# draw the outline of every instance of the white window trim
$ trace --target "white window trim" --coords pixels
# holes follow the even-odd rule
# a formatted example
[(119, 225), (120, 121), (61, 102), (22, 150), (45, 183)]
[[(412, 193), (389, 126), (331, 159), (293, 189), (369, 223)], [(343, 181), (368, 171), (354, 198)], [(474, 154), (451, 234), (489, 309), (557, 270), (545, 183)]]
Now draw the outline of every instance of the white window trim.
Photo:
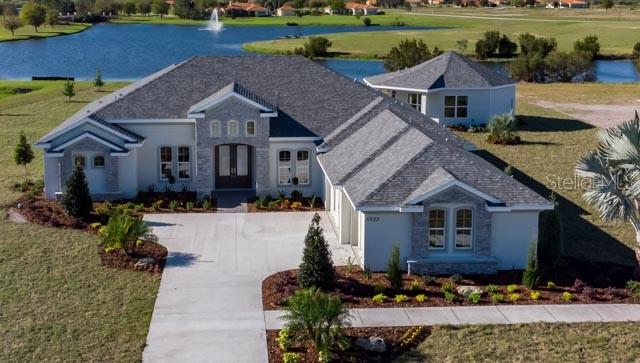
[[(246, 120), (245, 123), (244, 132), (246, 137), (255, 137), (257, 134), (257, 122), (254, 120)], [(254, 131), (253, 134), (249, 134), (248, 131), (248, 126), (250, 122), (253, 123), (253, 127)]]
[[(191, 147), (187, 145), (180, 145), (176, 147), (176, 155), (177, 171), (177, 175), (178, 173), (176, 180), (180, 180), (182, 181), (189, 180), (191, 179), (192, 171), (191, 163), (192, 157)], [(179, 149), (181, 148), (187, 148), (188, 152), (189, 160), (188, 162), (183, 162), (179, 161)], [(180, 178), (180, 165), (183, 164), (187, 164), (189, 168), (189, 177), (185, 178)]]
[[(219, 120), (212, 120), (210, 123), (210, 137), (215, 138), (221, 137), (222, 132), (222, 128), (221, 123)], [(217, 127), (217, 132), (215, 132), (214, 127), (215, 124)]]
[[(448, 220), (449, 212), (448, 208), (444, 207), (435, 207), (427, 209), (427, 222), (428, 226), (427, 231), (427, 238), (426, 242), (429, 250), (440, 251), (446, 251), (448, 242)], [(436, 230), (443, 230), (443, 238), (444, 242), (442, 247), (431, 247), (429, 241), (431, 229)], [(444, 212), (444, 227), (432, 227), (429, 225), (430, 213), (438, 210)]]
[[(295, 172), (294, 174), (297, 179), (298, 177), (298, 185), (307, 186), (311, 184), (311, 152), (309, 149), (301, 148), (302, 149), (297, 149), (295, 153)], [(307, 183), (301, 183), (298, 174), (298, 152), (300, 152), (301, 151), (306, 151), (307, 153), (306, 167), (307, 171)]]
[[(227, 123), (227, 136), (230, 137), (239, 137), (239, 133), (240, 133), (239, 129), (239, 125), (238, 121), (234, 120), (229, 120)], [(235, 125), (235, 133), (232, 134), (231, 131), (231, 125)]]
[[(452, 237), (453, 241), (452, 247), (453, 245), (454, 250), (458, 250), (465, 251), (473, 250), (474, 246), (474, 239), (475, 235), (474, 231), (475, 223), (475, 209), (470, 206), (461, 206), (453, 209), (454, 213), (453, 218), (453, 233)], [(457, 247), (457, 233), (458, 229), (470, 229), (470, 243), (469, 247)], [(471, 227), (457, 227), (457, 213), (461, 210), (469, 210), (471, 213)]]
[[(162, 145), (158, 146), (158, 166), (159, 180), (162, 181), (167, 181), (170, 179), (167, 177), (165, 177), (162, 171), (162, 165), (165, 164), (170, 164), (171, 176), (172, 174), (175, 178), (174, 171), (174, 158), (173, 147), (169, 145)], [(162, 149), (164, 148), (169, 148), (171, 151), (171, 161), (169, 162), (163, 162), (162, 159)]]
[[(407, 103), (412, 107), (419, 111), (422, 111), (422, 95), (419, 93), (407, 93)], [(415, 95), (417, 103), (412, 103), (411, 101), (411, 97)]]
[[(451, 119), (456, 118), (468, 118), (469, 112), (469, 96), (467, 95), (444, 95), (443, 102), (443, 117)], [(465, 106), (459, 106), (458, 101), (459, 97), (466, 97), (467, 99), (467, 105)], [(454, 97), (454, 105), (452, 106), (447, 106), (446, 103), (446, 98), (449, 97)], [(458, 116), (458, 110), (461, 108), (465, 108), (467, 112), (467, 115), (462, 117)], [(454, 116), (446, 116), (446, 109), (448, 109), (449, 108), (453, 108), (454, 112)]]
[[(104, 155), (100, 154), (96, 154), (92, 156), (91, 160), (91, 164), (92, 168), (97, 169), (104, 169), (106, 165), (106, 159)], [(96, 166), (95, 161), (96, 157), (102, 157), (103, 159), (103, 163), (105, 163), (101, 166)]]
[[(294, 172), (293, 157), (294, 152), (290, 149), (279, 149), (278, 148), (276, 158), (277, 156), (277, 165), (278, 171), (277, 178), (278, 185), (285, 186), (291, 185)], [(282, 161), (280, 159), (280, 152), (289, 152), (290, 157), (289, 160), (289, 179), (288, 177), (289, 182), (287, 183), (282, 183), (281, 180), (282, 180), (281, 175), (282, 177), (281, 170), (286, 167), (282, 166), (281, 165)]]

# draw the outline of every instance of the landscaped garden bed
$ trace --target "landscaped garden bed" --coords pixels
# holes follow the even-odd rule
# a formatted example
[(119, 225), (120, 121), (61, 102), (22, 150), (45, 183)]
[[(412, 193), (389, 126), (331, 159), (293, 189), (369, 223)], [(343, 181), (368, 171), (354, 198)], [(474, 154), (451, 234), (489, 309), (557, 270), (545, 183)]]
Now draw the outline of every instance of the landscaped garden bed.
[(280, 194), (275, 198), (268, 196), (263, 196), (249, 200), (248, 207), (248, 212), (285, 212), (308, 211), (320, 211), (325, 209), (321, 199), (315, 196), (307, 197), (303, 197), (301, 193), (293, 190), (289, 199), (284, 194)]
[(141, 243), (137, 243), (133, 250), (127, 255), (122, 250), (108, 251), (102, 246), (98, 246), (98, 252), (102, 265), (112, 268), (138, 270), (158, 273), (162, 273), (165, 265), (168, 252), (164, 246), (152, 241), (145, 241)]
[[(632, 289), (621, 287), (594, 288), (578, 280), (567, 286), (556, 285), (552, 281), (530, 289), (522, 285), (522, 273), (518, 271), (504, 271), (494, 275), (437, 276), (402, 275), (403, 287), (399, 289), (392, 289), (385, 273), (376, 273), (366, 272), (358, 267), (336, 266), (336, 286), (328, 293), (341, 299), (345, 306), (352, 308), (391, 307), (459, 306), (472, 305), (513, 304), (559, 304), (582, 303), (633, 303), (637, 302)], [(263, 305), (266, 310), (276, 310), (285, 307), (290, 296), (299, 288), (297, 269), (276, 273), (264, 279), (262, 287)]]
[[(348, 348), (341, 350), (332, 350), (332, 361), (339, 362), (390, 362), (405, 352), (415, 347), (430, 334), (430, 329), (426, 327), (379, 327), (377, 328), (350, 328), (344, 329), (343, 334), (349, 342)], [(318, 354), (311, 341), (295, 341), (285, 353), (278, 343), (279, 330), (267, 330), (267, 339), (269, 362), (283, 362), (286, 354), (297, 356), (298, 360), (289, 360), (293, 362), (318, 362)], [(382, 338), (386, 346), (386, 352), (377, 352), (363, 349), (356, 344), (358, 337), (367, 339), (372, 336)]]

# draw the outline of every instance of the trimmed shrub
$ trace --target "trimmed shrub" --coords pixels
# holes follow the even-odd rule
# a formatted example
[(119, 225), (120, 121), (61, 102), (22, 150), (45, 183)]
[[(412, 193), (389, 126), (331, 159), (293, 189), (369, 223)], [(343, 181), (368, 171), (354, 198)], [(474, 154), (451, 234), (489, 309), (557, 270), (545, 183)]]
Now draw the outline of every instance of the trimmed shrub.
[(403, 285), (402, 276), (402, 272), (400, 266), (400, 250), (398, 245), (394, 245), (391, 251), (388, 264), (388, 269), (386, 275), (392, 289), (401, 289)]
[(122, 250), (128, 255), (132, 252), (138, 238), (148, 233), (149, 229), (141, 218), (136, 217), (127, 212), (122, 211), (118, 211), (111, 214), (108, 222), (104, 229), (101, 230), (102, 240), (102, 244), (105, 249)]
[(530, 245), (528, 257), (527, 264), (523, 273), (522, 283), (530, 289), (534, 287), (539, 282), (540, 276), (537, 259), (536, 252), (536, 245), (534, 240)]
[(516, 126), (515, 118), (510, 114), (502, 114), (498, 115), (493, 115), (488, 124), (488, 133), (486, 138), (487, 142), (494, 144), (503, 144), (510, 145), (519, 144), (521, 141), (520, 137), (515, 130)]
[(76, 167), (65, 183), (65, 192), (61, 200), (61, 204), (66, 213), (77, 218), (82, 218), (88, 216), (92, 209), (92, 201), (89, 190), (83, 170), (81, 167)]
[(324, 290), (328, 290), (332, 289), (335, 283), (335, 272), (328, 244), (323, 234), (323, 230), (320, 226), (320, 216), (316, 213), (313, 218), (305, 238), (305, 244), (302, 262), (299, 269), (298, 281), (303, 287), (308, 288), (315, 287)]
[(364, 25), (366, 26), (370, 26), (371, 24), (371, 19), (368, 17), (366, 17), (362, 19)]

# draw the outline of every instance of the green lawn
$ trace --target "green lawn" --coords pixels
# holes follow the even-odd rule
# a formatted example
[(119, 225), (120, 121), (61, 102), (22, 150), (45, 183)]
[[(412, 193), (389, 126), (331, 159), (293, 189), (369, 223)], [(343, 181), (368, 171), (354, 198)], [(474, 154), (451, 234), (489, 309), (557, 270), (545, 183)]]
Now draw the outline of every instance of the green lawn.
[(640, 360), (640, 346), (638, 342), (638, 323), (583, 323), (579, 324), (541, 324), (498, 326), (435, 327), (429, 337), (417, 348), (405, 354), (396, 362), (495, 362), (499, 361), (510, 362), (636, 362)]
[[(147, 273), (106, 269), (100, 266), (96, 251), (97, 237), (84, 232), (49, 228), (27, 224), (16, 224), (0, 218), (0, 329), (0, 362), (83, 361), (135, 362), (140, 360), (160, 279)], [(65, 102), (61, 82), (28, 82), (0, 81), (0, 89), (31, 88), (38, 90), (24, 95), (6, 95), (0, 101), (0, 165), (3, 171), (0, 181), (0, 205), (7, 205), (18, 197), (18, 193), (10, 191), (12, 182), (21, 180), (22, 171), (14, 165), (11, 154), (20, 130), (24, 130), (30, 143), (89, 101), (103, 94), (96, 92), (86, 83), (76, 83), (78, 95), (73, 102)], [(42, 152), (36, 151), (36, 159), (29, 167), (30, 175), (40, 177), (42, 172)], [(113, 90), (123, 84), (109, 84), (105, 89)]]
[(57, 25), (53, 27), (47, 26), (41, 26), (37, 33), (32, 26), (24, 26), (15, 31), (15, 35), (13, 37), (8, 30), (0, 27), (0, 41), (8, 41), (43, 38), (71, 34), (79, 32), (84, 30), (91, 26), (90, 24), (76, 23), (65, 25)]
[[(477, 9), (473, 10), (446, 8), (429, 8), (418, 12), (408, 13), (395, 11), (381, 16), (371, 16), (373, 23), (382, 25), (387, 24), (397, 17), (408, 25), (414, 25), (438, 27), (443, 29), (414, 31), (410, 30), (402, 30), (371, 33), (363, 32), (330, 34), (325, 36), (334, 43), (330, 50), (340, 57), (349, 58), (380, 58), (387, 54), (390, 48), (407, 38), (422, 39), (430, 48), (437, 47), (444, 50), (458, 50), (456, 44), (458, 40), (468, 40), (467, 53), (472, 53), (477, 39), (486, 31), (497, 30), (515, 40), (520, 33), (528, 32), (541, 36), (555, 37), (561, 50), (571, 50), (576, 39), (592, 34), (599, 36), (602, 54), (630, 54), (634, 44), (640, 40), (637, 35), (640, 30), (640, 19), (634, 11), (628, 19), (620, 21), (583, 14), (582, 17), (575, 16), (569, 19), (557, 16), (567, 12), (560, 12), (549, 9), (522, 11), (514, 14), (493, 12), (487, 15), (488, 10)], [(284, 39), (249, 43), (244, 46), (246, 50), (261, 53), (281, 53), (290, 51), (304, 43), (305, 39)], [(345, 18), (345, 16), (322, 16), (321, 18)], [(593, 14), (604, 13), (604, 10), (593, 10)], [(346, 17), (353, 21), (358, 21), (353, 17)]]

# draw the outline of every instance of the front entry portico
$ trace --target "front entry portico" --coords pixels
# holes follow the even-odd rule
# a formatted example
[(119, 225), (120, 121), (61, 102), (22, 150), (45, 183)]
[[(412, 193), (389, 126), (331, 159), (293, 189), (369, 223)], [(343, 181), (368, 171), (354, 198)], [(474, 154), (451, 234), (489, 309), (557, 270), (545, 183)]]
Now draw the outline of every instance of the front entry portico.
[(215, 147), (215, 181), (216, 189), (250, 189), (252, 186), (252, 147), (244, 144), (224, 144)]

